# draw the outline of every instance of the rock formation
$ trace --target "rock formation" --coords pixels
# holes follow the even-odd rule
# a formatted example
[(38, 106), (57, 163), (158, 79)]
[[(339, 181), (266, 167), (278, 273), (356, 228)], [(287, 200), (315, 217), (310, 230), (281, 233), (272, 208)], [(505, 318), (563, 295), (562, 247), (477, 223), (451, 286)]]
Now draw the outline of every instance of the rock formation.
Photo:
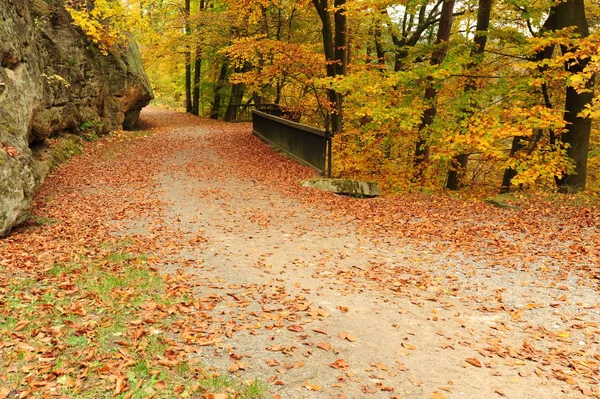
[(31, 147), (42, 144), (46, 138), (65, 132), (76, 133), (84, 127), (106, 132), (123, 127), (129, 129), (136, 123), (140, 110), (152, 99), (152, 91), (144, 71), (136, 44), (132, 42), (127, 49), (115, 54), (103, 55), (97, 47), (87, 41), (83, 32), (72, 24), (71, 17), (64, 8), (64, 0), (0, 0), (0, 237), (12, 227), (27, 218), (34, 191), (43, 179), (47, 166), (33, 158)]

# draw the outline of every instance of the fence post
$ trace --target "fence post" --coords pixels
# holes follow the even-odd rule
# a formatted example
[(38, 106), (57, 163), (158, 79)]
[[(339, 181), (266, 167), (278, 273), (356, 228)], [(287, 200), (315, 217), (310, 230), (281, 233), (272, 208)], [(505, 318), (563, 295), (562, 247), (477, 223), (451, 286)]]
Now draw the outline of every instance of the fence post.
[(327, 144), (327, 165), (328, 163), (326, 175), (327, 178), (331, 178), (332, 174), (332, 136), (330, 132), (326, 132), (328, 133)]

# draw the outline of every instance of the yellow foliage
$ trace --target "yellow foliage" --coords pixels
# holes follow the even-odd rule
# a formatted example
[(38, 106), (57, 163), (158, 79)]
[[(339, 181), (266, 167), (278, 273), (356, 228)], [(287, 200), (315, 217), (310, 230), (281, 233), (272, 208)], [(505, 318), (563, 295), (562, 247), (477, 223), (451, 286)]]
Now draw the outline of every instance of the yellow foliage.
[(66, 7), (73, 20), (73, 24), (81, 28), (91, 42), (95, 43), (101, 51), (105, 55), (128, 42), (128, 38), (140, 23), (140, 19), (134, 16), (138, 14), (129, 13), (121, 3), (117, 0), (97, 0), (89, 3), (85, 1), (72, 1)]

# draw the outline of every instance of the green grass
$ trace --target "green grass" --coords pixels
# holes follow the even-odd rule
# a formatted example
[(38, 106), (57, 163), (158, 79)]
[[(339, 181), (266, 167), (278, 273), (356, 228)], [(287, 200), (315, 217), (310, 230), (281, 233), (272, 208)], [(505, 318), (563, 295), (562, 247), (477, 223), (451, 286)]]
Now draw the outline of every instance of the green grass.
[(260, 399), (265, 397), (266, 390), (267, 388), (265, 384), (259, 381), (243, 382), (228, 376), (220, 375), (215, 377), (207, 378), (201, 382), (201, 386), (209, 392), (217, 393), (221, 392), (225, 393), (230, 392), (235, 392), (239, 395), (237, 397), (241, 399)]
[(52, 218), (48, 218), (41, 216), (35, 216), (34, 221), (37, 225), (42, 226), (50, 226), (54, 225), (58, 223), (58, 219)]
[[(147, 256), (128, 251), (132, 243), (123, 242), (104, 246), (109, 254), (94, 260), (74, 254), (72, 262), (56, 263), (36, 278), (15, 276), (10, 279), (0, 312), (0, 335), (4, 341), (17, 339), (13, 332), (24, 319), (30, 322), (18, 331), (18, 339), (23, 345), (13, 345), (3, 348), (0, 374), (8, 378), (1, 383), (22, 392), (26, 390), (32, 375), (41, 380), (49, 371), (38, 371), (40, 353), (51, 353), (53, 360), (52, 369), (58, 374), (55, 392), (60, 397), (89, 399), (104, 398), (122, 398), (127, 394), (140, 399), (152, 396), (164, 399), (178, 397), (201, 398), (204, 392), (229, 392), (234, 399), (263, 399), (266, 393), (266, 386), (258, 382), (243, 383), (233, 378), (208, 376), (195, 364), (181, 357), (171, 368), (159, 364), (158, 359), (167, 359), (173, 344), (169, 327), (184, 316), (171, 312), (157, 311), (156, 320), (147, 325), (141, 322), (147, 314), (149, 308), (142, 306), (151, 302), (166, 307), (190, 300), (185, 296), (167, 295), (167, 285), (159, 275), (147, 267)], [(115, 383), (109, 377), (116, 368), (126, 376), (128, 390), (114, 395)], [(40, 391), (31, 397), (41, 397), (49, 392)]]

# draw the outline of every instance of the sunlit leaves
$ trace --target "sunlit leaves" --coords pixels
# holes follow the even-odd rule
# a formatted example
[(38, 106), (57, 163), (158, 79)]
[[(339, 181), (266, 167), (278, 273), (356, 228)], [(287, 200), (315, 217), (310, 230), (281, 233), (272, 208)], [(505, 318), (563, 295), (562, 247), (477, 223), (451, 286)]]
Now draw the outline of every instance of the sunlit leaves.
[(69, 12), (73, 20), (73, 24), (82, 29), (90, 41), (96, 44), (101, 51), (106, 54), (110, 51), (118, 50), (119, 46), (126, 45), (130, 36), (140, 25), (141, 21), (136, 16), (139, 14), (129, 13), (119, 0), (96, 0), (89, 3), (85, 1), (81, 2), (77, 2), (71, 1), (72, 5), (67, 5), (66, 8)]

